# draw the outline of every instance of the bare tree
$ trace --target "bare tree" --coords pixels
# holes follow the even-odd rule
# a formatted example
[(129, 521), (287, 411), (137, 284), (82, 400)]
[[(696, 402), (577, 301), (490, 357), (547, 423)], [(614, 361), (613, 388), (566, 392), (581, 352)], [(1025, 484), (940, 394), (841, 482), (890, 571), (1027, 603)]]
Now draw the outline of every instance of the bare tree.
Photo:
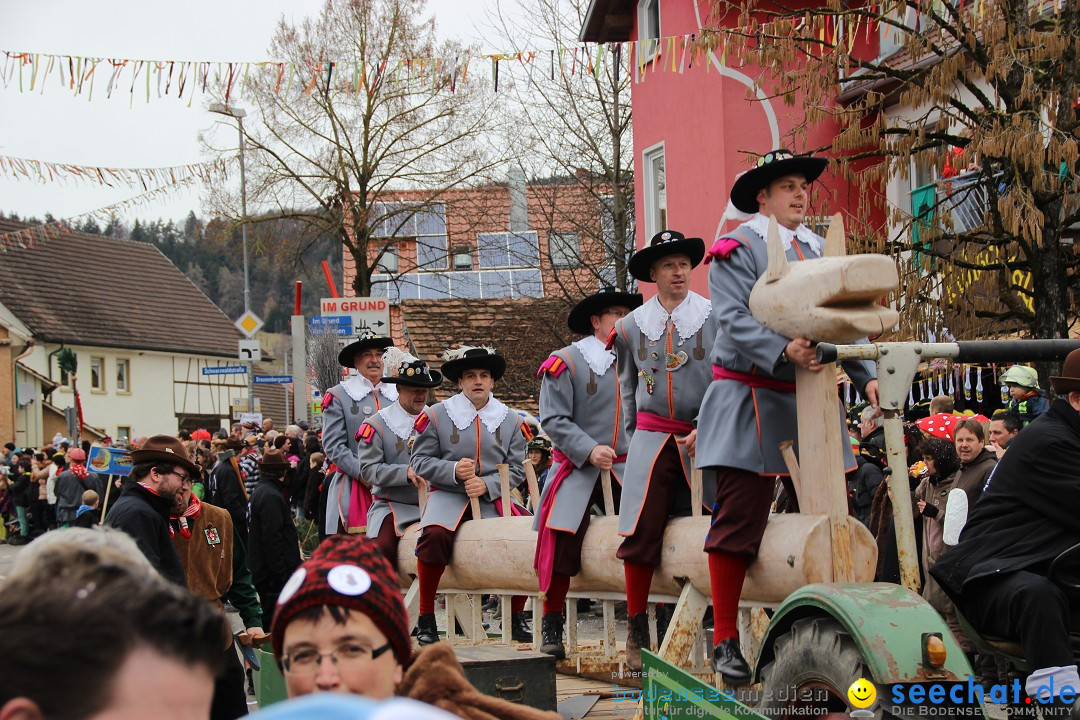
[[(311, 231), (294, 251), (299, 254), (325, 233), (337, 235), (356, 269), (351, 291), (360, 296), (371, 295), (371, 275), (407, 228), (439, 211), (440, 197), (448, 189), (472, 182), (494, 166), (483, 144), (493, 116), (480, 104), (491, 96), (479, 72), (468, 73), (469, 51), (455, 43), (436, 43), (434, 19), (422, 20), (424, 3), (411, 0), (327, 0), (319, 16), (294, 26), (282, 21), (272, 42), (269, 54), (282, 62), (279, 73), (254, 73), (243, 92), (256, 105), (256, 117), (244, 123), (250, 196), (256, 216), (251, 223), (292, 217), (304, 221)], [(395, 190), (421, 190), (422, 198), (405, 203), (394, 202)], [(237, 199), (215, 188), (227, 211), (236, 217)]]
[[(1076, 3), (1004, 0), (963, 3), (935, 0), (896, 0), (884, 3), (847, 6), (835, 2), (809, 9), (766, 9), (753, 3), (742, 9), (737, 25), (745, 30), (727, 34), (728, 52), (766, 70), (760, 81), (790, 103), (805, 107), (805, 121), (792, 132), (797, 139), (820, 122), (833, 123), (840, 129), (825, 148), (859, 197), (851, 204), (864, 248), (895, 253), (905, 278), (900, 300), (907, 331), (921, 337), (946, 332), (960, 338), (1020, 332), (1038, 338), (1066, 337), (1076, 318), (1080, 260), (1071, 238), (1080, 219), (1077, 98), (1080, 94), (1080, 10)], [(885, 208), (885, 218), (896, 231), (891, 238), (871, 217), (882, 214), (882, 192), (889, 181), (912, 186), (914, 203)], [(706, 34), (705, 43), (718, 45), (722, 30)], [(715, 14), (735, 12), (727, 3), (715, 2)], [(882, 43), (860, 49), (871, 31)], [(930, 182), (911, 181), (912, 174)]]
[[(588, 0), (540, 0), (522, 5), (522, 15), (511, 19), (500, 10), (496, 16), (498, 34), (528, 61), (505, 83), (515, 103), (508, 111), (515, 119), (508, 144), (515, 152), (514, 161), (528, 181), (528, 190), (543, 216), (549, 242), (541, 251), (554, 270), (550, 277), (570, 299), (596, 291), (599, 285), (609, 285), (625, 291), (634, 284), (625, 267), (634, 249), (633, 162), (629, 65), (618, 43), (587, 49), (578, 47), (577, 37), (589, 6)], [(554, 48), (535, 52), (536, 47)]]

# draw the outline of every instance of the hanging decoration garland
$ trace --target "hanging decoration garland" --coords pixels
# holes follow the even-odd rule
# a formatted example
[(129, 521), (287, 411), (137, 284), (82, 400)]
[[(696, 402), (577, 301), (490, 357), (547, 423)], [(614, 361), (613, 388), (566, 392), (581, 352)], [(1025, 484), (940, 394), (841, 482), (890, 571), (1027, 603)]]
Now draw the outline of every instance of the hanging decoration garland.
[(168, 184), (175, 184), (185, 179), (197, 180), (204, 183), (214, 179), (225, 180), (229, 166), (238, 156), (229, 157), (202, 163), (153, 168), (119, 168), (79, 165), (0, 155), (0, 174), (19, 180), (26, 180), (44, 183), (49, 182), (76, 181), (113, 187), (120, 185), (139, 187), (145, 190)]

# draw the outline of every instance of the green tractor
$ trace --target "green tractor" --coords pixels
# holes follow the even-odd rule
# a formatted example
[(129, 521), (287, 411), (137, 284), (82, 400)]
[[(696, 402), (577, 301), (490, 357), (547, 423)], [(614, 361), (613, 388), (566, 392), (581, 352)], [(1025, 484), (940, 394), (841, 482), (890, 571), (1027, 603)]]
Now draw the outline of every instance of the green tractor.
[[(754, 690), (717, 689), (653, 653), (646, 654), (642, 701), (643, 717), (658, 718), (734, 716), (777, 720), (794, 716), (849, 715), (855, 717), (986, 716), (985, 702), (1025, 703), (1024, 693), (1018, 679), (988, 697), (974, 680), (971, 666), (941, 616), (918, 594), (919, 578), (902, 423), (902, 409), (921, 362), (936, 358), (975, 363), (1058, 360), (1080, 346), (1080, 342), (1057, 340), (940, 343), (819, 344), (818, 361), (826, 364), (848, 359), (873, 360), (877, 366), (889, 467), (902, 470), (887, 474), (892, 500), (902, 583), (822, 583), (806, 585), (789, 595), (772, 613), (759, 648)], [(979, 651), (1003, 654), (1019, 672), (1028, 670), (1016, 639), (981, 636), (960, 616), (960, 623)], [(1080, 584), (1064, 570), (1080, 552), (1080, 545), (1060, 555), (1051, 568), (1051, 578), (1068, 589), (1080, 591)], [(866, 691), (860, 680), (871, 682), (874, 693)]]

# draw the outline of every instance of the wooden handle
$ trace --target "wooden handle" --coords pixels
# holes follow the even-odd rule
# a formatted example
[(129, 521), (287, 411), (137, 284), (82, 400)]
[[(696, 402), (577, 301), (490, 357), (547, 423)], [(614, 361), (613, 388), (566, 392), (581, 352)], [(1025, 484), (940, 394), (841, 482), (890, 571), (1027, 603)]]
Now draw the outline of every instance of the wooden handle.
[(511, 517), (511, 513), (512, 501), (510, 497), (510, 473), (508, 464), (500, 464), (496, 465), (500, 480), (500, 492), (503, 517)]
[(540, 494), (537, 477), (532, 460), (525, 460), (523, 464), (528, 485), (530, 500), (530, 504), (531, 508), (534, 513), (538, 512), (540, 501)]
[(428, 490), (426, 484), (421, 484), (418, 488), (418, 500), (421, 516), (424, 512), (425, 511), (428, 498)]
[(697, 517), (702, 515), (702, 511), (703, 481), (702, 470), (696, 467), (696, 458), (691, 458), (691, 483), (690, 487), (691, 495), (691, 516)]
[(802, 499), (800, 469), (798, 461), (793, 450), (793, 442), (790, 440), (781, 441), (778, 446), (789, 472), (790, 477), (797, 499)]
[(252, 646), (256, 648), (260, 648), (270, 640), (270, 636), (267, 634), (255, 635), (250, 635), (246, 632), (241, 632), (237, 634), (237, 638), (241, 645), (248, 646)]
[(601, 480), (605, 515), (610, 516), (615, 515), (615, 512), (612, 487), (611, 472), (606, 469), (601, 471)]
[(472, 513), (473, 519), (479, 520), (482, 517), (480, 508), (479, 499), (476, 497), (470, 497), (470, 505)]

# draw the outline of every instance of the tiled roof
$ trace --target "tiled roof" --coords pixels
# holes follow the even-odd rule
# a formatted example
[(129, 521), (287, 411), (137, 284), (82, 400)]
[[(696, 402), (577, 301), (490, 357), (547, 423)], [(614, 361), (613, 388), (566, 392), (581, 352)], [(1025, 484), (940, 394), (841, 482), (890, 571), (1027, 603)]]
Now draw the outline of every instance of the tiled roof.
[[(507, 359), (507, 371), (495, 389), (495, 396), (513, 408), (537, 414), (540, 380), (536, 374), (539, 366), (553, 350), (563, 347), (578, 337), (566, 328), (566, 317), (570, 307), (563, 299), (495, 299), (409, 300), (401, 302), (402, 320), (413, 352), (436, 368), (441, 365), (441, 354), (445, 349), (462, 345), (491, 345)], [(447, 381), (435, 392), (440, 401), (456, 392)]]
[[(152, 244), (64, 230), (59, 235), (41, 239), (27, 247), (9, 248), (0, 253), (0, 301), (31, 330), (37, 341), (235, 357), (240, 333), (229, 318)], [(0, 218), (0, 233), (22, 230), (32, 225)]]

